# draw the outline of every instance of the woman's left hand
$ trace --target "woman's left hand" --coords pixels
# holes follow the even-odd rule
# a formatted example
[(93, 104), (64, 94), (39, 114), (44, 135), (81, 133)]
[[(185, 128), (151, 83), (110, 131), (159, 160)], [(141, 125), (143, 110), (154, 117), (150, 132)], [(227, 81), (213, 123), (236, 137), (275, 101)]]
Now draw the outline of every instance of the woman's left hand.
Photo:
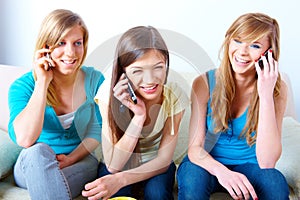
[(89, 200), (97, 200), (99, 199), (106, 200), (108, 199), (122, 188), (122, 184), (120, 180), (123, 180), (119, 178), (118, 179), (118, 174), (111, 174), (107, 175), (97, 179), (94, 181), (85, 185), (85, 190), (82, 191), (82, 196), (87, 197), (88, 197)]
[(273, 51), (269, 50), (267, 55), (268, 57), (268, 61), (265, 56), (262, 56), (263, 64), (264, 68), (262, 70), (260, 67), (258, 63), (259, 62), (255, 62), (255, 65), (258, 76), (257, 87), (258, 91), (258, 95), (261, 97), (265, 96), (266, 97), (273, 97), (273, 93), (274, 89), (278, 76), (278, 63), (277, 61), (273, 59), (272, 52)]

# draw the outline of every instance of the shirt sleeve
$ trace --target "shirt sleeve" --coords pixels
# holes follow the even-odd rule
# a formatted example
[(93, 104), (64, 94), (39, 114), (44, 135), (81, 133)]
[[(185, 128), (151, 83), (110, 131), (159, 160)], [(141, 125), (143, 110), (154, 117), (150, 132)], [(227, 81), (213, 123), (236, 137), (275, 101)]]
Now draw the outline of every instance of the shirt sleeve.
[(168, 115), (169, 116), (175, 115), (184, 110), (190, 105), (190, 99), (189, 99), (187, 94), (186, 93), (177, 83), (171, 82), (172, 83), (168, 83), (165, 87), (165, 95), (164, 95), (168, 102), (169, 108), (166, 110), (169, 110)]
[[(98, 90), (101, 85), (105, 79), (102, 73), (99, 71), (91, 67), (83, 67), (86, 72), (88, 76), (88, 80), (85, 80), (90, 84), (86, 84), (90, 87), (89, 88), (87, 92), (88, 98), (87, 96), (89, 102), (86, 107), (79, 111), (80, 114), (81, 112), (81, 116), (76, 119), (81, 119), (76, 122), (77, 126), (77, 130), (80, 136), (82, 132), (86, 133), (84, 137), (89, 138), (93, 138), (100, 142), (101, 142), (102, 124), (102, 118), (98, 104), (95, 102), (95, 98)], [(84, 127), (84, 122), (86, 119), (90, 119), (86, 127), (85, 125)], [(85, 127), (87, 129), (85, 130), (81, 130)], [(89, 115), (90, 117), (87, 116)]]
[(33, 92), (34, 88), (34, 83), (35, 85), (34, 79), (32, 75), (32, 72), (28, 72), (21, 77), (15, 80), (11, 85), (8, 92), (8, 104), (10, 113), (10, 117), (8, 125), (8, 132), (11, 139), (16, 143), (16, 138), (13, 123), (16, 117), (26, 106)]

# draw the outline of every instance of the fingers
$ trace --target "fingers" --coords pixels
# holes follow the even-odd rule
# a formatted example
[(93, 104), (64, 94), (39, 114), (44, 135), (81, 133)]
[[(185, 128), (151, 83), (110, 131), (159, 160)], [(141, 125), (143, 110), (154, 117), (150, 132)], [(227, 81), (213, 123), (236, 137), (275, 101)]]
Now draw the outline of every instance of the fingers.
[(114, 95), (120, 102), (128, 107), (128, 103), (130, 96), (128, 92), (128, 79), (126, 79), (124, 74), (122, 74), (119, 80), (113, 89)]
[(50, 56), (51, 51), (48, 49), (45, 48), (38, 50), (35, 52), (35, 56), (34, 65), (37, 67), (43, 68), (43, 69), (47, 71), (52, 67), (54, 67), (55, 64), (54, 63)]
[(224, 189), (225, 187), (226, 189), (233, 199), (237, 200), (240, 199), (250, 199), (250, 195), (252, 198), (253, 199), (257, 199), (257, 196), (253, 187), (247, 178), (247, 177), (241, 174), (240, 174), (228, 182), (226, 183), (228, 184), (223, 185)]
[(108, 191), (104, 184), (101, 184), (101, 180), (99, 179), (98, 179), (94, 181), (85, 185), (85, 190), (82, 191), (82, 196), (87, 197), (88, 197), (89, 200), (107, 199), (109, 198), (108, 193)]

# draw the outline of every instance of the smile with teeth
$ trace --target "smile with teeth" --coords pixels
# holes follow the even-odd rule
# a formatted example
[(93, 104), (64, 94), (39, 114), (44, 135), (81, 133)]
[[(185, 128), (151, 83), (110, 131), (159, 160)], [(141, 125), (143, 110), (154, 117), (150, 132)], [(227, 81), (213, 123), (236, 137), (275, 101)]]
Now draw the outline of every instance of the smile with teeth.
[(235, 60), (240, 63), (246, 64), (250, 62), (243, 59), (236, 57), (235, 56)]
[(63, 63), (68, 64), (74, 64), (76, 60), (62, 60)]
[(158, 86), (158, 84), (157, 84), (155, 85), (154, 85), (150, 87), (145, 87), (141, 86), (141, 88), (144, 92), (149, 93), (155, 92)]
[(156, 85), (155, 85), (151, 87), (141, 87), (146, 90), (151, 90), (155, 88), (156, 87), (158, 86)]

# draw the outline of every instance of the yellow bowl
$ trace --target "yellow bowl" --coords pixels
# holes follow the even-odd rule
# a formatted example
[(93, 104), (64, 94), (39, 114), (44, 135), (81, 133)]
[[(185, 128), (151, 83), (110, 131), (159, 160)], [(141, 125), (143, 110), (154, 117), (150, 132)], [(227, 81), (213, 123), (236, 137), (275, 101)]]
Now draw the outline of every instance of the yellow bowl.
[(135, 198), (123, 196), (118, 197), (111, 198), (108, 200), (137, 200)]

